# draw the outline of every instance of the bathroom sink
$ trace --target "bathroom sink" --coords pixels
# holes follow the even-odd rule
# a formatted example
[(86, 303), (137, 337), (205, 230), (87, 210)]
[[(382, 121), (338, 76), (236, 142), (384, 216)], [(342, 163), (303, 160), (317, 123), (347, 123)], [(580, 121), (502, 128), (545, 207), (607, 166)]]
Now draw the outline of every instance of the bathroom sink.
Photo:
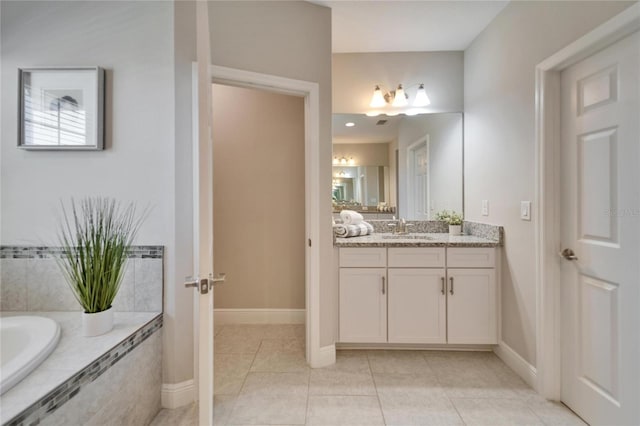
[(388, 235), (382, 235), (383, 240), (384, 239), (400, 239), (407, 240), (405, 239), (424, 240), (433, 240), (433, 238), (424, 234), (390, 234)]

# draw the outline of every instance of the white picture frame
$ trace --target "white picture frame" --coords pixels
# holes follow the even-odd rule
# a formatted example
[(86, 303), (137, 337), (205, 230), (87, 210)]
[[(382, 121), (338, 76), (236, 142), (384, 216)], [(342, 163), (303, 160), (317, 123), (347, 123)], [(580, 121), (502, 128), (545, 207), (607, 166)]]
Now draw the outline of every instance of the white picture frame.
[(90, 67), (59, 67), (19, 68), (19, 129), (18, 148), (30, 150), (104, 150), (104, 69), (96, 66)]

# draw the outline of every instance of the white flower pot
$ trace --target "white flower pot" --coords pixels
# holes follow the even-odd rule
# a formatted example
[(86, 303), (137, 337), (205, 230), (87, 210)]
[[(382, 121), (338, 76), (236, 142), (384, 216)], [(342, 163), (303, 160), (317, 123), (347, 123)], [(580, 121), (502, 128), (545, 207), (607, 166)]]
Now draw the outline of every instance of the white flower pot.
[(112, 307), (106, 310), (96, 313), (82, 313), (82, 324), (83, 336), (88, 337), (102, 335), (112, 330), (113, 326), (113, 309)]
[(449, 225), (449, 234), (455, 236), (463, 235), (462, 234), (461, 229), (461, 225)]

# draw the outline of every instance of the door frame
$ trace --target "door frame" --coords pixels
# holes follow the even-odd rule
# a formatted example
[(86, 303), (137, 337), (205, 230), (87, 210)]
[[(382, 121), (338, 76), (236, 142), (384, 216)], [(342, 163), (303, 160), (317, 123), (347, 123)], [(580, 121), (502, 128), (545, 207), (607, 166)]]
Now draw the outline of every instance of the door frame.
[(535, 137), (536, 143), (535, 172), (535, 199), (537, 207), (535, 211), (536, 313), (536, 329), (537, 391), (546, 398), (554, 400), (561, 400), (561, 313), (560, 309), (561, 295), (561, 260), (558, 254), (561, 248), (560, 231), (560, 174), (562, 166), (560, 160), (561, 127), (560, 112), (560, 77), (562, 70), (599, 51), (640, 29), (640, 4), (636, 3), (625, 10), (538, 64), (535, 70), (536, 79), (535, 88)]
[[(427, 200), (429, 215), (430, 217), (430, 206), (431, 202), (430, 195), (430, 186), (431, 178), (430, 173), (431, 169), (430, 164), (430, 135), (427, 133), (407, 147), (407, 204), (408, 208), (407, 217), (410, 218), (415, 209), (415, 205), (416, 201), (414, 196), (415, 184), (414, 178), (415, 150), (424, 145), (425, 145), (427, 157), (427, 186), (426, 190), (427, 194)], [(415, 220), (426, 220), (424, 218)]]
[[(210, 65), (211, 83), (263, 90), (276, 93), (290, 95), (304, 98), (305, 154), (305, 291), (306, 362), (312, 367), (320, 367), (326, 364), (326, 356), (322, 357), (320, 345), (320, 249), (319, 245), (320, 227), (319, 209), (321, 197), (327, 193), (321, 186), (320, 167), (319, 161), (320, 155), (319, 122), (320, 124), (319, 83), (292, 79), (215, 65)], [(196, 165), (198, 158), (193, 158)]]

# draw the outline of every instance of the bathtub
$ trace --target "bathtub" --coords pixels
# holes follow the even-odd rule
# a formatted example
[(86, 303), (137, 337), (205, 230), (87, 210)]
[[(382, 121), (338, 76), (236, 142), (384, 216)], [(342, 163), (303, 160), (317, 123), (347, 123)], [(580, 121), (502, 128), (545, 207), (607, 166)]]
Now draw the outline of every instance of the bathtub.
[(49, 318), (34, 316), (9, 316), (0, 318), (0, 395), (18, 383), (48, 357), (55, 348), (60, 338), (60, 328), (57, 322)]

